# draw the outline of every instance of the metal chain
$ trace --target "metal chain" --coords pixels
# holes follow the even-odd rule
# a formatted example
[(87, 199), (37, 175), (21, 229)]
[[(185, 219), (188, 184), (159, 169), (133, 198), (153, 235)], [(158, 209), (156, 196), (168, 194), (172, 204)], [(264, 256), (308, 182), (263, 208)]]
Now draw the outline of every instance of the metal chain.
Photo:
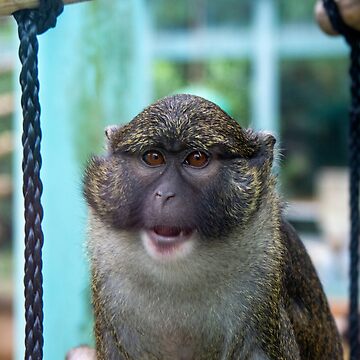
[(350, 122), (349, 131), (349, 155), (350, 177), (350, 219), (351, 223), (350, 238), (350, 270), (349, 268), (350, 284), (349, 327), (350, 360), (356, 360), (360, 359), (360, 344), (359, 340), (360, 320), (358, 311), (359, 307), (359, 241), (360, 231), (359, 200), (360, 164), (360, 32), (347, 26), (341, 17), (337, 6), (334, 0), (323, 0), (324, 6), (334, 29), (344, 36), (351, 49), (350, 60), (351, 96)]
[(13, 14), (18, 24), (18, 33), (20, 41), (19, 55), (22, 66), (20, 81), (22, 92), (21, 104), (23, 111), (23, 134), (22, 138), (23, 150), (23, 160), (22, 164), (23, 174), (23, 191), (25, 207), (25, 274), (24, 278), (25, 294), (25, 318), (26, 322), (25, 335), (25, 359), (32, 360), (41, 360), (43, 356), (43, 320), (42, 257), (43, 235), (41, 224), (43, 216), (43, 211), (41, 203), (42, 185), (40, 177), (40, 170), (42, 161), (40, 150), (41, 137), (39, 91), (38, 70), (38, 46), (37, 35), (44, 32), (51, 27), (55, 26), (57, 16), (62, 12), (63, 6), (62, 1), (40, 1), (40, 6), (38, 10), (23, 10)]

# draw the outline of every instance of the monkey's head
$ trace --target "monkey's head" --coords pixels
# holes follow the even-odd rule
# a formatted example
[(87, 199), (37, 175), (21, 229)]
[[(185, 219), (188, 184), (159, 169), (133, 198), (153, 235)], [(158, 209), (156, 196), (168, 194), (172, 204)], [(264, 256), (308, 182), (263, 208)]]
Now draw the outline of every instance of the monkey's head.
[(273, 150), (275, 139), (271, 136), (242, 129), (239, 124), (215, 104), (200, 97), (188, 95), (174, 95), (160, 100), (146, 108), (128, 124), (120, 127), (110, 127), (106, 131), (108, 153), (104, 156), (92, 158), (85, 172), (84, 191), (87, 202), (98, 219), (112, 228), (138, 235), (139, 246), (155, 261), (166, 262), (185, 258), (199, 245), (216, 241), (225, 241), (233, 231), (241, 231), (254, 216), (267, 192), (270, 185)]

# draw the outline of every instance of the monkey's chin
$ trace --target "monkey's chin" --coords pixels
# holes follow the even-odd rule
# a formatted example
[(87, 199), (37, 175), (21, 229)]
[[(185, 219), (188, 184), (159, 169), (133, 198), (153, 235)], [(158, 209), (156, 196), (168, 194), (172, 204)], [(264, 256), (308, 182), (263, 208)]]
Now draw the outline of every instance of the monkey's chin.
[(194, 248), (195, 242), (192, 230), (179, 230), (175, 233), (170, 231), (160, 231), (156, 228), (148, 230), (143, 230), (141, 233), (141, 239), (144, 247), (149, 256), (155, 260), (161, 262), (170, 262), (182, 259), (188, 256)]

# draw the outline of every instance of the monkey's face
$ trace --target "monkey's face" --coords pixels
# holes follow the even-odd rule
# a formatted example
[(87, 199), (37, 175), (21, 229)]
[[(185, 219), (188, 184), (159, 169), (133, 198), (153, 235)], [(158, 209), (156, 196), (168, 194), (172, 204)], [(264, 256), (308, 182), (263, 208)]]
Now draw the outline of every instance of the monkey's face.
[(119, 128), (109, 128), (106, 133), (109, 142), (107, 156), (93, 158), (86, 171), (84, 192), (88, 203), (100, 219), (114, 227), (121, 230), (135, 231), (139, 236), (139, 242), (149, 256), (158, 261), (170, 261), (185, 258), (197, 248), (214, 241), (226, 241), (227, 237), (232, 231), (239, 230), (248, 222), (256, 211), (264, 192), (270, 173), (274, 140), (271, 136), (262, 137), (251, 132), (245, 131), (231, 118), (214, 104), (201, 98), (188, 95), (176, 95), (159, 101), (146, 109), (127, 125)]

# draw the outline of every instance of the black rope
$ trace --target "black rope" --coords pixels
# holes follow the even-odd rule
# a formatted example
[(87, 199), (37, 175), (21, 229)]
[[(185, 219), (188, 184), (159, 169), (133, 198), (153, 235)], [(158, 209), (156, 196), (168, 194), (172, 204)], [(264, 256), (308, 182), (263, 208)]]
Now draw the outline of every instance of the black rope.
[(333, 0), (323, 0), (324, 6), (327, 12), (332, 25), (335, 30), (344, 36), (351, 49), (350, 78), (351, 76), (351, 101), (349, 135), (349, 154), (350, 176), (350, 218), (351, 222), (350, 239), (350, 295), (349, 318), (349, 332), (350, 360), (360, 360), (360, 345), (359, 338), (360, 320), (358, 312), (359, 304), (359, 241), (360, 229), (359, 224), (360, 220), (359, 213), (359, 193), (360, 171), (360, 32), (346, 25), (342, 19), (336, 4)]
[(43, 234), (41, 227), (43, 212), (41, 203), (42, 185), (40, 177), (40, 170), (42, 161), (40, 151), (41, 136), (38, 69), (38, 46), (37, 35), (55, 26), (57, 17), (63, 10), (62, 0), (40, 0), (40, 7), (35, 10), (22, 10), (13, 14), (18, 24), (18, 33), (20, 41), (19, 54), (22, 65), (20, 80), (22, 91), (21, 103), (23, 112), (23, 134), (22, 138), (23, 150), (23, 160), (22, 164), (23, 174), (23, 189), (25, 208), (25, 274), (24, 278), (25, 294), (25, 317), (26, 321), (25, 336), (25, 360), (39, 360), (43, 358), (43, 321), (42, 256)]

